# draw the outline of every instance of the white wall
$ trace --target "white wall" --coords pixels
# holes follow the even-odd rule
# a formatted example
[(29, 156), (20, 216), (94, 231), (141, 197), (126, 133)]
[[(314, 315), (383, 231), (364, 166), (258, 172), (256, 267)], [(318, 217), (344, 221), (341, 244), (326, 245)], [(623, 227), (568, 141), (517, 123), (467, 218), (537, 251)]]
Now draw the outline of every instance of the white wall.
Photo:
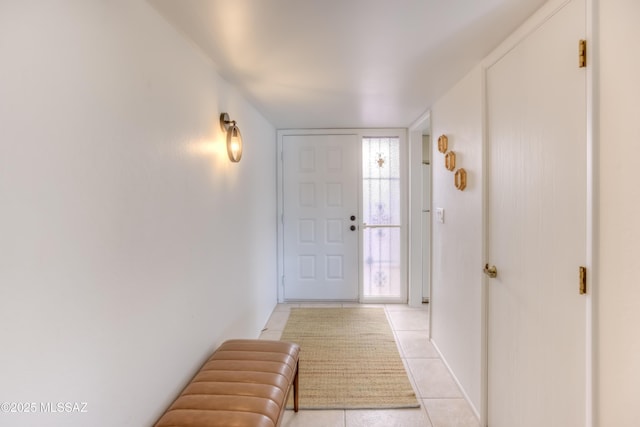
[[(640, 106), (640, 82), (637, 77), (640, 59), (628, 51), (629, 41), (640, 35), (636, 20), (640, 13), (640, 3), (634, 0), (593, 0), (595, 38), (589, 46), (596, 83), (595, 104), (595, 125), (596, 157), (595, 161), (596, 195), (594, 265), (595, 275), (590, 282), (595, 303), (594, 318), (595, 332), (594, 427), (634, 427), (640, 425), (640, 408), (637, 403), (640, 392), (640, 365), (637, 361), (640, 350), (640, 334), (636, 331), (640, 321), (640, 289), (637, 278), (638, 255), (640, 251), (640, 191), (637, 178), (638, 162), (640, 158), (640, 122), (636, 119)], [(480, 296), (472, 292), (480, 287), (481, 279), (476, 277), (477, 262), (470, 264), (462, 253), (476, 244), (477, 253), (481, 255), (480, 236), (468, 230), (478, 220), (481, 211), (480, 202), (469, 197), (469, 205), (461, 209), (453, 203), (460, 202), (448, 182), (450, 178), (442, 165), (442, 156), (434, 149), (434, 208), (446, 208), (446, 224), (434, 223), (434, 243), (432, 331), (435, 342), (473, 403), (477, 405), (473, 392), (480, 379), (476, 362), (480, 360), (479, 325), (480, 320), (475, 301), (480, 301)], [(482, 81), (475, 70), (433, 106), (432, 118), (434, 141), (443, 133), (448, 134), (450, 141), (463, 138), (453, 135), (460, 132), (481, 137), (481, 109), (478, 103)], [(451, 147), (457, 153), (463, 150), (454, 142)], [(531, 26), (528, 22), (518, 33), (525, 33)], [(463, 283), (462, 277), (466, 277), (468, 289)], [(455, 260), (465, 259), (458, 265)]]
[(640, 427), (640, 331), (640, 286), (638, 275), (640, 252), (640, 180), (638, 176), (640, 157), (640, 123), (637, 118), (640, 111), (640, 83), (638, 76), (640, 61), (636, 49), (629, 50), (629, 45), (640, 37), (638, 22), (640, 15), (640, 3), (636, 0), (599, 0), (596, 27), (598, 31), (599, 76), (596, 80), (600, 88), (598, 95), (600, 100), (599, 141), (599, 228), (596, 258), (599, 262), (599, 271), (595, 281), (597, 346), (596, 355), (596, 389), (597, 427)]
[[(431, 158), (433, 178), (432, 191), (432, 280), (431, 297), (432, 301), (431, 326), (432, 339), (462, 387), (478, 416), (481, 410), (481, 381), (482, 281), (483, 168), (482, 151), (483, 130), (482, 123), (482, 73), (479, 65), (433, 106), (431, 114), (433, 142)], [(467, 188), (461, 192), (454, 187), (454, 173), (444, 168), (444, 155), (437, 150), (437, 138), (444, 134), (448, 136), (450, 150), (456, 152), (456, 168), (463, 167), (467, 172)], [(444, 209), (445, 223), (438, 222), (436, 212), (439, 207)]]
[[(239, 94), (215, 74), (214, 67), (143, 1), (54, 1), (20, 0), (0, 2), (0, 265), (0, 402), (37, 402), (77, 402), (87, 402), (86, 414), (0, 414), (0, 424), (15, 426), (143, 426), (152, 424), (208, 355), (224, 338), (257, 336), (276, 302), (276, 257), (275, 129)], [(218, 114), (227, 110), (239, 122), (245, 141), (244, 156), (240, 164), (229, 163), (218, 126)]]

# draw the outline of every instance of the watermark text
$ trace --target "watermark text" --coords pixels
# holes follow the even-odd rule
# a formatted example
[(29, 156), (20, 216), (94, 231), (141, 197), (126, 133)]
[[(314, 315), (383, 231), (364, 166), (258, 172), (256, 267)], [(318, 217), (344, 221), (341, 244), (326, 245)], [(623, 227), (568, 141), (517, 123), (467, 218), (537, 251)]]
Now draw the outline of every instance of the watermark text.
[(88, 413), (88, 406), (87, 402), (0, 402), (0, 413)]

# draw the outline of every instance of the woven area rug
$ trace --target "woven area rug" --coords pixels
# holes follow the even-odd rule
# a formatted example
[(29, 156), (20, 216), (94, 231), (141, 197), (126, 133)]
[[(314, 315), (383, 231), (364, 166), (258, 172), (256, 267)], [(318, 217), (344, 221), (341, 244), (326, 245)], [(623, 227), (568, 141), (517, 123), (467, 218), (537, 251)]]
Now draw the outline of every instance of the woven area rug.
[(380, 409), (420, 407), (408, 378), (385, 313), (383, 308), (293, 308), (280, 340), (298, 343), (301, 347), (299, 371), (299, 382), (300, 388), (299, 401), (301, 409)]

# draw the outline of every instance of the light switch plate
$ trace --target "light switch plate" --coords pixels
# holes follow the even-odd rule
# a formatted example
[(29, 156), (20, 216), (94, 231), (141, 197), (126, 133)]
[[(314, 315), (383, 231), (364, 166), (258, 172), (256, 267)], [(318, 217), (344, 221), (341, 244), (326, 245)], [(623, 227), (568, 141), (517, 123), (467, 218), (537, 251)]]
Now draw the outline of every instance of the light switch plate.
[(437, 220), (441, 223), (444, 223), (444, 209), (442, 208), (436, 208), (436, 216)]

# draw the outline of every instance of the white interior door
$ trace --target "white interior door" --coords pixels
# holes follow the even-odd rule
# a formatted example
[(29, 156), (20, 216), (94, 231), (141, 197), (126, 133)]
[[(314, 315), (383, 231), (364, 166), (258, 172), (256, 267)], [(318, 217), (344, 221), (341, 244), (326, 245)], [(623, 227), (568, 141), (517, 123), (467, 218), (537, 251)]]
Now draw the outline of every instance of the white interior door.
[(579, 294), (579, 266), (586, 264), (586, 70), (578, 68), (578, 42), (585, 34), (585, 0), (572, 0), (487, 70), (488, 172), (488, 262), (497, 266), (497, 277), (488, 281), (488, 424), (492, 427), (581, 427), (585, 426), (586, 398), (586, 298)]
[(285, 135), (283, 139), (283, 228), (284, 262), (284, 300), (358, 300), (358, 212), (359, 140), (357, 135)]

